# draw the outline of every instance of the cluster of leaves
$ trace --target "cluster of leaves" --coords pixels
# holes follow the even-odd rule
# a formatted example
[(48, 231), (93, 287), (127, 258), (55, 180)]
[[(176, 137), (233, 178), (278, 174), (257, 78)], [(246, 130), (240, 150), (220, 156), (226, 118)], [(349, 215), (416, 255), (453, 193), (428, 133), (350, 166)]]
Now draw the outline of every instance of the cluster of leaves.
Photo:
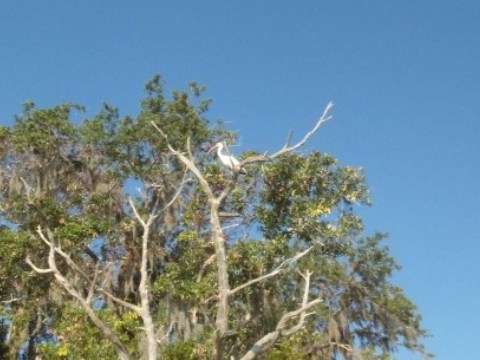
[[(4, 224), (0, 231), (0, 299), (11, 303), (1, 312), (13, 322), (8, 350), (11, 357), (21, 349), (32, 359), (36, 353), (47, 359), (116, 358), (114, 348), (88, 319), (73, 298), (59, 288), (48, 274), (34, 275), (24, 261), (27, 255), (38, 267), (47, 267), (48, 249), (36, 233), (37, 228), (47, 229), (57, 245), (70, 255), (69, 260), (58, 258), (59, 269), (80, 294), (87, 296), (92, 289), (86, 278), (95, 279), (102, 289), (121, 300), (139, 305), (140, 251), (143, 232), (128, 205), (129, 198), (143, 216), (155, 208), (163, 208), (151, 227), (148, 256), (150, 305), (159, 333), (164, 359), (210, 359), (214, 334), (215, 297), (218, 293), (215, 251), (210, 239), (211, 226), (208, 199), (196, 180), (168, 150), (167, 143), (183, 152), (190, 151), (213, 191), (217, 195), (230, 185), (233, 175), (206, 155), (206, 151), (215, 141), (235, 139), (235, 134), (210, 125), (204, 116), (211, 101), (202, 98), (203, 88), (192, 82), (189, 91), (176, 91), (167, 99), (160, 76), (156, 76), (146, 84), (147, 95), (137, 117), (121, 117), (116, 107), (105, 104), (97, 116), (79, 123), (72, 120), (72, 113), (84, 111), (80, 105), (68, 104), (39, 110), (29, 102), (11, 127), (0, 128), (0, 209)], [(284, 267), (276, 276), (243, 289), (230, 298), (228, 355), (236, 356), (245, 352), (264, 334), (273, 330), (284, 313), (297, 308), (305, 286), (297, 271), (313, 270), (309, 295), (323, 299), (300, 333), (280, 341), (261, 356), (266, 359), (330, 358), (341, 355), (347, 358), (355, 352), (369, 358), (388, 355), (400, 345), (422, 352), (420, 318), (413, 303), (396, 287), (389, 283), (392, 272), (398, 268), (381, 243), (382, 235), (364, 238), (362, 221), (354, 212), (355, 204), (369, 205), (370, 201), (361, 169), (341, 166), (333, 157), (315, 152), (305, 155), (289, 152), (274, 161), (250, 164), (247, 175), (239, 177), (221, 207), (219, 215), (225, 231), (230, 285), (232, 289), (271, 271), (299, 252), (313, 246), (313, 250), (298, 262)], [(121, 340), (133, 358), (144, 357), (142, 326), (139, 316), (98, 291), (92, 302), (93, 309)], [(152, 123), (163, 130), (162, 136), (154, 130)], [(76, 270), (69, 264), (70, 260), (79, 266)], [(257, 153), (245, 152), (244, 158)]]
[[(99, 329), (89, 322), (82, 309), (69, 304), (64, 307), (59, 315), (59, 320), (54, 322), (56, 326), (53, 328), (49, 327), (45, 330), (54, 335), (47, 341), (40, 343), (38, 351), (41, 356), (45, 358), (54, 360), (95, 358), (104, 359), (114, 359), (116, 356), (115, 350), (109, 342), (103, 339)], [(107, 323), (118, 333), (122, 335), (122, 341), (130, 345), (130, 349), (136, 349), (140, 324), (138, 314), (128, 311), (121, 314), (116, 314), (110, 309), (103, 309), (98, 312), (101, 318)]]
[(175, 255), (176, 259), (169, 262), (165, 265), (165, 271), (156, 280), (152, 288), (153, 294), (161, 297), (169, 294), (174, 296), (180, 300), (187, 302), (193, 305), (199, 301), (214, 295), (216, 290), (216, 279), (210, 271), (205, 278), (199, 276), (203, 263), (203, 259), (212, 254), (212, 247), (205, 238), (201, 238), (197, 233), (186, 231), (178, 234)]

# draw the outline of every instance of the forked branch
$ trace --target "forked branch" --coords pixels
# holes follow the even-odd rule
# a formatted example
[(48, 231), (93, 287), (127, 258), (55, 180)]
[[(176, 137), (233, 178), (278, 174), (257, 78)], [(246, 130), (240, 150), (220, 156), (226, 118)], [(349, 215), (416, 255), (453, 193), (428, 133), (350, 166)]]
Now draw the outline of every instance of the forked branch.
[(296, 255), (284, 261), (271, 272), (253, 279), (229, 291), (229, 295), (233, 295), (238, 292), (245, 288), (254, 284), (260, 282), (277, 275), (286, 269), (288, 265), (293, 263), (297, 261), (301, 258), (308, 254), (314, 247), (310, 247), (305, 250), (296, 254)]
[[(289, 336), (300, 330), (304, 325), (305, 320), (308, 315), (307, 311), (323, 301), (319, 297), (311, 301), (308, 301), (308, 297), (310, 288), (310, 278), (313, 272), (307, 270), (305, 274), (301, 274), (305, 283), (301, 307), (293, 311), (291, 311), (283, 315), (277, 325), (275, 330), (265, 335), (254, 344), (240, 360), (251, 360), (263, 353), (273, 346), (280, 338)], [(298, 323), (287, 329), (288, 322), (298, 316), (299, 316)]]
[(330, 110), (332, 109), (334, 104), (330, 101), (327, 105), (322, 115), (318, 120), (313, 128), (297, 143), (293, 145), (290, 145), (291, 135), (292, 137), (292, 132), (290, 132), (287, 141), (283, 147), (278, 151), (270, 155), (253, 156), (248, 158), (241, 162), (241, 166), (257, 162), (263, 162), (267, 161), (272, 160), (286, 153), (290, 153), (303, 146), (323, 124), (331, 119)]
[(106, 338), (111, 341), (118, 355), (121, 360), (128, 360), (130, 357), (124, 345), (112, 330), (98, 317), (88, 301), (59, 270), (56, 263), (55, 254), (58, 254), (60, 249), (56, 247), (52, 238), (48, 239), (40, 227), (36, 230), (40, 237), (49, 247), (48, 264), (48, 268), (44, 269), (40, 268), (33, 264), (30, 258), (27, 255), (26, 262), (36, 273), (43, 274), (53, 273), (57, 281), (72, 297), (76, 298), (89, 318), (99, 329)]

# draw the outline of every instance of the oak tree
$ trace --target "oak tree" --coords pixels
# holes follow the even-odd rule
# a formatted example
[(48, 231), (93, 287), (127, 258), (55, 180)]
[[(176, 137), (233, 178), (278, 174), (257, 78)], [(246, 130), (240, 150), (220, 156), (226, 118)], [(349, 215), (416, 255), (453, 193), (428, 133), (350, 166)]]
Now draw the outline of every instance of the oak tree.
[(117, 108), (106, 103), (96, 117), (75, 122), (74, 112), (82, 114), (82, 105), (64, 104), (43, 110), (28, 102), (12, 126), (0, 128), (0, 208), (3, 218), (0, 233), (1, 350), (9, 358), (42, 359), (333, 359), (388, 359), (400, 346), (427, 356), (421, 341), (426, 334), (415, 306), (390, 279), (398, 266), (382, 242), (384, 234), (365, 235), (362, 220), (354, 211), (358, 205), (371, 205), (362, 169), (342, 165), (333, 157), (317, 151), (305, 152), (304, 146), (330, 118), (333, 104), (328, 104), (319, 120), (298, 142), (290, 139), (273, 154), (259, 148), (240, 155), (240, 167), (228, 169), (206, 151), (220, 141), (228, 150), (237, 137), (220, 124), (211, 125), (205, 117), (210, 101), (202, 96), (205, 89), (192, 82), (188, 91), (176, 91), (166, 97), (159, 75), (146, 84), (146, 95), (138, 115), (121, 117)]

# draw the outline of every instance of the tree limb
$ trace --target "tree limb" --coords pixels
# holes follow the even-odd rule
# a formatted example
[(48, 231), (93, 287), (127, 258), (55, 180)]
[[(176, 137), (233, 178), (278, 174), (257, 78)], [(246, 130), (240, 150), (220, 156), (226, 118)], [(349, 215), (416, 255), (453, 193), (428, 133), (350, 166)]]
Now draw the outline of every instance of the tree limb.
[(269, 156), (270, 160), (281, 155), (288, 152), (291, 152), (304, 145), (319, 128), (326, 122), (332, 118), (329, 114), (330, 110), (333, 106), (333, 102), (330, 101), (327, 105), (322, 115), (317, 122), (313, 129), (308, 132), (301, 141), (294, 145), (289, 146), (288, 142), (284, 145), (282, 149), (275, 153)]
[[(209, 198), (214, 198), (214, 195), (208, 183), (198, 168), (195, 164), (193, 160), (187, 157), (177, 150), (172, 147), (168, 141), (168, 137), (153, 121), (151, 123), (158, 132), (165, 138), (167, 142), (167, 146), (170, 152), (178, 158), (196, 177), (200, 183), (202, 188)], [(190, 146), (188, 141), (187, 147), (190, 154), (191, 154)]]
[(294, 151), (305, 144), (320, 127), (326, 122), (332, 118), (329, 114), (330, 111), (333, 106), (333, 102), (330, 101), (327, 105), (322, 115), (318, 120), (313, 128), (304, 136), (302, 140), (295, 144), (290, 146), (290, 142), (292, 133), (290, 131), (287, 141), (283, 147), (278, 151), (270, 155), (258, 155), (249, 157), (241, 162), (241, 168), (245, 165), (257, 162), (263, 162), (272, 160), (286, 153)]
[(49, 269), (41, 269), (34, 265), (28, 256), (26, 259), (27, 264), (36, 272), (40, 274), (53, 273), (58, 283), (73, 297), (77, 299), (89, 318), (99, 329), (102, 333), (112, 344), (117, 352), (120, 360), (129, 360), (130, 358), (127, 350), (123, 344), (113, 331), (100, 319), (87, 301), (75, 288), (69, 280), (63, 276), (57, 267), (55, 258), (55, 254), (58, 253), (58, 248), (56, 248), (52, 240), (48, 240), (40, 227), (36, 230), (40, 237), (49, 247), (48, 263)]
[(290, 258), (284, 261), (279, 265), (275, 269), (269, 273), (258, 277), (247, 282), (229, 291), (229, 296), (233, 295), (245, 288), (254, 284), (262, 281), (279, 274), (283, 271), (286, 266), (298, 260), (310, 252), (314, 248), (312, 246)]
[[(307, 270), (305, 275), (301, 274), (305, 281), (304, 292), (303, 294), (301, 307), (293, 311), (291, 311), (283, 315), (277, 325), (275, 330), (265, 335), (254, 344), (240, 360), (251, 360), (263, 353), (273, 346), (278, 339), (289, 336), (298, 331), (303, 327), (305, 319), (307, 315), (306, 311), (323, 301), (322, 299), (318, 298), (308, 302), (308, 297), (310, 286), (310, 278), (313, 273)], [(288, 329), (285, 329), (289, 321), (298, 316), (300, 316), (297, 324)]]
[(134, 214), (136, 218), (140, 223), (142, 226), (143, 227), (147, 226), (145, 222), (138, 212), (137, 208), (136, 207), (133, 203), (133, 202), (129, 197), (128, 201), (131, 208), (134, 213)]
[(141, 305), (138, 309), (144, 325), (145, 332), (147, 339), (147, 351), (149, 360), (156, 360), (157, 358), (158, 345), (156, 340), (154, 323), (150, 309), (150, 295), (148, 285), (149, 278), (148, 271), (148, 248), (151, 226), (154, 219), (159, 215), (156, 212), (156, 204), (148, 217), (147, 221), (143, 220), (136, 208), (131, 199), (129, 199), (130, 205), (137, 219), (143, 227), (141, 257), (139, 290)]
[(96, 290), (109, 298), (113, 301), (115, 302), (140, 314), (140, 307), (137, 306), (131, 303), (125, 301), (117, 297), (105, 290), (101, 288), (97, 288)]
[(95, 266), (95, 270), (94, 277), (90, 285), (90, 286), (86, 300), (87, 304), (90, 305), (91, 305), (95, 291), (95, 286), (98, 279), (98, 277), (100, 270), (100, 263), (96, 263)]
[(29, 258), (28, 254), (25, 260), (28, 265), (37, 273), (39, 274), (43, 274), (54, 273), (54, 270), (49, 268), (47, 269), (42, 269), (34, 265), (31, 261), (30, 256)]
[(208, 266), (215, 260), (216, 254), (212, 254), (203, 264), (197, 276), (196, 283), (200, 282), (207, 267)]

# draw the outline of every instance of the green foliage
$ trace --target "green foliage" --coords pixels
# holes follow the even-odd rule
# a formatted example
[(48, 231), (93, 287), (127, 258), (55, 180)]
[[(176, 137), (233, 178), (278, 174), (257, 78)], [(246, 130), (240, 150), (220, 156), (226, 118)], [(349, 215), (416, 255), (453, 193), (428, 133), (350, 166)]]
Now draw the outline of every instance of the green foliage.
[(302, 353), (301, 346), (298, 345), (302, 343), (302, 337), (306, 335), (302, 332), (283, 340), (276, 346), (266, 353), (265, 360), (309, 360), (310, 356)]
[(162, 357), (166, 360), (206, 360), (211, 358), (209, 356), (211, 349), (209, 349), (207, 344), (200, 340), (190, 340), (188, 341), (178, 341), (165, 347), (164, 351), (162, 353)]
[[(368, 191), (363, 182), (363, 174), (357, 169), (340, 167), (332, 157), (314, 153), (307, 157), (292, 154), (283, 156), (280, 161), (264, 167), (264, 178), (265, 186), (261, 193), (262, 203), (257, 209), (257, 215), (267, 237), (272, 237), (280, 232), (284, 232), (288, 229), (295, 229), (301, 240), (311, 241), (317, 238), (331, 238), (333, 234), (329, 234), (330, 228), (326, 222), (323, 226), (318, 226), (318, 219), (332, 214), (335, 210), (340, 211), (342, 215), (349, 212), (351, 203), (369, 204)], [(362, 231), (361, 226), (348, 226), (343, 220), (343, 227), (340, 231)]]
[[(268, 360), (347, 357), (346, 349), (355, 348), (367, 359), (387, 359), (398, 346), (425, 353), (420, 341), (425, 334), (415, 305), (389, 279), (399, 267), (382, 244), (383, 233), (365, 237), (363, 221), (355, 212), (356, 205), (371, 205), (362, 169), (341, 165), (334, 157), (317, 152), (285, 154), (273, 161), (251, 162), (246, 169), (249, 175), (233, 174), (205, 152), (217, 141), (234, 142), (237, 135), (224, 129), (220, 123), (212, 127), (205, 117), (211, 100), (204, 98), (205, 87), (192, 82), (187, 90), (166, 95), (161, 76), (155, 76), (145, 87), (146, 93), (139, 115), (122, 117), (116, 106), (104, 104), (97, 115), (80, 123), (72, 119), (73, 111), (83, 111), (82, 106), (67, 104), (41, 110), (28, 102), (12, 126), (0, 128), (0, 206), (5, 226), (0, 229), (0, 293), (2, 302), (17, 299), (2, 310), (14, 323), (9, 351), (11, 356), (26, 342), (45, 359), (117, 359), (114, 347), (91, 321), (73, 297), (61, 288), (51, 274), (33, 274), (25, 262), (27, 255), (40, 269), (48, 268), (49, 249), (36, 232), (40, 226), (54, 246), (60, 246), (67, 256), (56, 255), (57, 266), (72, 288), (86, 298), (91, 294), (92, 309), (122, 342), (133, 359), (144, 356), (144, 326), (137, 312), (119, 304), (122, 300), (140, 306), (139, 288), (143, 228), (136, 219), (128, 200), (134, 203), (139, 214), (145, 218), (155, 209), (159, 211), (152, 223), (148, 240), (148, 286), (150, 293), (150, 309), (161, 338), (160, 351), (164, 359), (205, 359), (213, 357), (218, 289), (218, 273), (212, 234), (211, 204), (196, 178), (168, 151), (166, 139), (176, 149), (195, 158), (195, 162), (215, 195), (228, 192), (218, 212), (224, 234), (229, 282), (231, 290), (268, 273), (311, 245), (314, 249), (297, 262), (288, 262), (277, 275), (243, 289), (230, 297), (227, 336), (223, 339), (226, 353), (238, 355), (245, 353), (263, 335), (275, 329), (283, 314), (298, 308), (304, 289), (304, 281), (299, 272), (312, 271), (309, 300), (319, 296), (324, 301), (312, 310), (300, 332), (281, 339), (259, 357)], [(58, 341), (35, 345), (50, 330)], [(262, 150), (240, 153), (241, 160), (258, 155)], [(164, 134), (157, 133), (152, 123), (160, 128)]]
[(84, 110), (80, 105), (68, 104), (57, 106), (51, 109), (39, 110), (34, 110), (34, 103), (27, 103), (24, 107), (24, 113), (16, 118), (16, 122), (11, 135), (12, 142), (19, 150), (24, 151), (28, 149), (34, 153), (44, 153), (48, 151), (53, 147), (58, 147), (65, 144), (69, 138), (76, 135), (76, 131), (74, 125), (68, 120), (72, 110)]
[(165, 347), (162, 352), (161, 357), (166, 360), (204, 360), (211, 359), (212, 346), (213, 346), (211, 339), (212, 339), (211, 333), (207, 331), (199, 336), (186, 341), (185, 340), (181, 340), (173, 342), (166, 346)]
[(210, 273), (199, 279), (198, 275), (203, 264), (203, 260), (212, 249), (208, 242), (201, 238), (194, 232), (182, 232), (177, 238), (178, 254), (178, 261), (167, 263), (164, 273), (157, 278), (152, 288), (153, 294), (160, 296), (168, 294), (174, 295), (180, 300), (189, 302), (192, 304), (213, 295), (216, 289), (216, 278)]
[[(55, 333), (59, 343), (44, 343), (39, 347), (39, 351), (43, 358), (51, 360), (70, 359), (74, 360), (79, 359), (117, 359), (117, 355), (112, 346), (109, 342), (103, 339), (99, 329), (89, 322), (81, 308), (67, 304), (62, 310), (61, 315), (61, 320), (57, 322), (55, 328), (51, 330)], [(108, 309), (98, 311), (98, 315), (118, 334), (123, 342), (128, 345), (134, 351), (138, 340), (137, 336), (139, 332), (138, 328), (141, 326), (138, 314), (130, 311), (125, 312), (119, 315)]]

